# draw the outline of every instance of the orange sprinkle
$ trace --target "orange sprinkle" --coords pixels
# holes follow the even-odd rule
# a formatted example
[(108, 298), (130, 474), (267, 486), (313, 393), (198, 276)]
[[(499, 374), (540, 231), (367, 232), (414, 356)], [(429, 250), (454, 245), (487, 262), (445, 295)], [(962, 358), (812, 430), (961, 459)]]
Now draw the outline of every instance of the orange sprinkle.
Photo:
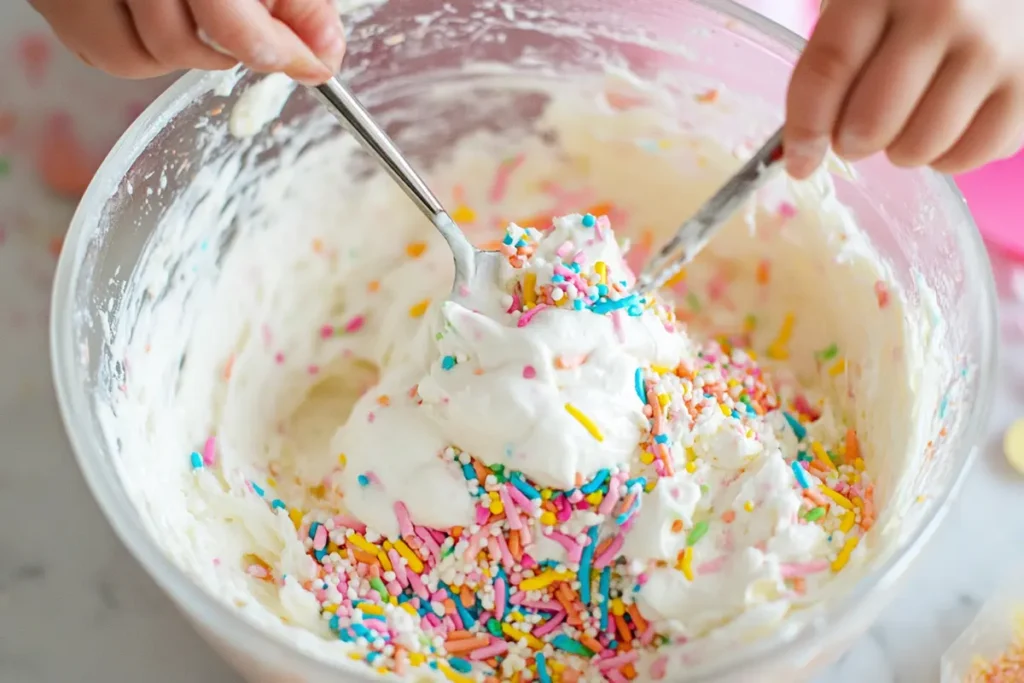
[(627, 643), (632, 642), (632, 634), (625, 620), (624, 616), (620, 615), (614, 615), (614, 619), (617, 630), (622, 640)]
[(761, 260), (758, 264), (756, 274), (756, 279), (758, 284), (765, 285), (769, 283), (770, 279), (770, 262), (767, 260)]
[(476, 600), (474, 593), (468, 586), (463, 585), (460, 597), (463, 606), (468, 609), (472, 608), (475, 604)]
[(509, 549), (514, 558), (519, 562), (522, 558), (522, 548), (520, 540), (520, 536), (518, 530), (510, 530), (508, 538), (508, 543)]
[(463, 532), (463, 527), (459, 526), (451, 527), (450, 534), (453, 538), (457, 540), (462, 536)]
[(223, 373), (223, 378), (228, 381), (231, 378), (233, 367), (235, 360), (235, 356), (231, 355), (226, 361)]
[(391, 403), (389, 395), (382, 395), (378, 397), (377, 402), (379, 405), (385, 407), (390, 406)]
[(465, 638), (454, 638), (450, 636), (445, 643), (445, 648), (448, 654), (463, 654), (471, 652), (484, 646), (489, 643), (489, 639), (484, 636), (475, 636), (467, 633)]
[(555, 367), (558, 369), (572, 369), (580, 366), (587, 362), (589, 353), (577, 356), (567, 356), (561, 355), (556, 357), (555, 362)]
[(604, 649), (596, 639), (591, 636), (586, 634), (579, 635), (579, 642), (592, 651), (596, 653), (604, 651)]
[(445, 609), (445, 615), (453, 615), (456, 611), (456, 607), (454, 602), (451, 598), (447, 598), (442, 603)]
[(503, 244), (501, 240), (488, 240), (477, 245), (477, 248), (486, 251), (496, 251), (500, 250)]
[(350, 548), (353, 556), (356, 561), (371, 566), (376, 566), (378, 560), (375, 556), (361, 550), (353, 548)]
[(849, 428), (846, 433), (845, 446), (845, 459), (848, 464), (853, 464), (857, 458), (861, 457), (858, 438), (854, 429), (853, 428)]
[(718, 90), (711, 88), (696, 96), (696, 101), (702, 104), (708, 104), (716, 102), (718, 100), (719, 94)]
[(627, 679), (632, 680), (637, 677), (637, 673), (635, 668), (632, 663), (627, 663), (622, 669), (622, 673)]
[(634, 624), (636, 625), (638, 633), (642, 633), (646, 631), (648, 627), (648, 624), (645, 619), (641, 614), (635, 604), (631, 604), (627, 607), (627, 611), (631, 617)]
[(600, 202), (586, 209), (583, 213), (588, 213), (596, 217), (603, 216), (608, 216), (615, 208), (613, 204), (609, 202)]
[(423, 255), (427, 247), (426, 242), (418, 241), (409, 243), (406, 247), (406, 254), (410, 257), (416, 259)]
[(730, 509), (724, 512), (721, 516), (722, 521), (726, 523), (730, 523), (735, 520), (736, 512)]
[(799, 594), (803, 595), (806, 591), (806, 581), (804, 577), (795, 577), (792, 581), (794, 590)]
[(373, 280), (368, 283), (367, 288), (369, 292), (374, 293), (380, 290), (380, 282), (376, 280)]
[(676, 519), (672, 524), (671, 529), (673, 533), (679, 533), (683, 531), (684, 525), (683, 521), (680, 519)]
[(312, 241), (312, 250), (316, 253), (322, 253), (324, 249), (324, 245), (323, 241), (319, 238), (314, 238)]
[(409, 316), (413, 318), (418, 318), (423, 316), (430, 304), (430, 299), (424, 299), (410, 307), (409, 312)]

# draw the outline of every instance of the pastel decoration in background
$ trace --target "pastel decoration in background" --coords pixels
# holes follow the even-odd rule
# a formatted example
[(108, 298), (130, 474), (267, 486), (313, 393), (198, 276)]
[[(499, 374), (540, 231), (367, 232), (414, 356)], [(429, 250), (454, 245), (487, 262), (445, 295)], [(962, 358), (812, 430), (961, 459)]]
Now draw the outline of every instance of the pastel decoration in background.
[(36, 165), (41, 178), (48, 188), (62, 195), (70, 198), (78, 198), (83, 194), (103, 159), (104, 151), (92, 152), (84, 146), (74, 128), (74, 122), (70, 114), (61, 112), (51, 116), (46, 122), (36, 155)]

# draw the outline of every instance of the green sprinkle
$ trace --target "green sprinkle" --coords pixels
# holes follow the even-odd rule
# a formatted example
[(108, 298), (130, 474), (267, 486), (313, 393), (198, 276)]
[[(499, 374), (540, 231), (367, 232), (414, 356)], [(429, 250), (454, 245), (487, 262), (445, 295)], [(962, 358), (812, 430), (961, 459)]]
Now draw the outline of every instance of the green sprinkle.
[(797, 461), (808, 462), (813, 461), (813, 457), (809, 455), (806, 451), (798, 451)]
[(693, 546), (705, 536), (709, 529), (709, 521), (702, 521), (697, 523), (687, 536), (687, 546)]
[(377, 591), (383, 600), (387, 601), (390, 597), (386, 587), (379, 577), (372, 577), (369, 582), (372, 588)]
[(824, 361), (828, 361), (834, 359), (838, 354), (839, 350), (837, 345), (833, 343), (833, 344), (829, 346), (821, 351), (817, 353), (818, 358)]
[(804, 517), (808, 521), (812, 522), (817, 520), (821, 518), (825, 513), (825, 509), (822, 507), (815, 507), (807, 512)]
[(488, 630), (493, 636), (498, 637), (503, 637), (500, 624), (496, 618), (490, 618), (487, 623), (486, 626)]
[(557, 649), (573, 654), (588, 658), (595, 656), (591, 650), (572, 638), (565, 634), (558, 634), (551, 642), (552, 646)]
[(756, 328), (757, 320), (756, 316), (752, 314), (748, 314), (745, 318), (745, 323), (748, 329), (752, 329)]
[(705, 484), (701, 484), (700, 487), (701, 493), (702, 495), (706, 495), (709, 491), (709, 487)]
[(686, 297), (686, 301), (689, 306), (694, 312), (698, 312), (702, 309), (698, 298), (693, 292), (689, 292)]
[(10, 173), (11, 167), (10, 161), (6, 158), (0, 156), (0, 177), (4, 177)]

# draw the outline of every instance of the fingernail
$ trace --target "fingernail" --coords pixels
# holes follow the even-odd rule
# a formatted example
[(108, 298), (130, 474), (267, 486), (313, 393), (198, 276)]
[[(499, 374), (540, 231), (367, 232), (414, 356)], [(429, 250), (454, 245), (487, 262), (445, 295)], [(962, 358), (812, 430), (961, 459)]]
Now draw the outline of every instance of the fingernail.
[(784, 148), (785, 160), (787, 172), (794, 178), (803, 179), (810, 175), (820, 164), (828, 150), (829, 143), (827, 138), (822, 137), (812, 140), (792, 142), (787, 142)]
[(284, 66), (283, 70), (294, 79), (306, 85), (319, 85), (329, 79), (334, 73), (304, 44), (300, 43), (292, 59)]
[(840, 134), (836, 144), (836, 153), (841, 157), (847, 160), (854, 161), (870, 156), (874, 150), (870, 149), (869, 143), (862, 137), (854, 133), (843, 131)]
[(346, 51), (347, 45), (343, 29), (340, 23), (337, 23), (325, 28), (324, 32), (321, 38), (317, 52), (322, 62), (334, 73), (340, 70), (341, 64)]

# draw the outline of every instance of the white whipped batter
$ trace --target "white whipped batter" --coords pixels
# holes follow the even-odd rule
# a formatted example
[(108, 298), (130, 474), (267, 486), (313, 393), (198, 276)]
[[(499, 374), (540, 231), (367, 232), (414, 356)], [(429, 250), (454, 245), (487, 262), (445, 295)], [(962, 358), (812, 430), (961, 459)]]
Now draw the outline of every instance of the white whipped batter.
[[(356, 153), (352, 141), (337, 139), (259, 184), (258, 206), (218, 268), (198, 249), (182, 284), (145, 309), (126, 349), (125, 390), (107, 429), (124, 443), (120, 471), (146, 523), (172, 557), (215, 597), (235, 605), (245, 616), (317, 658), (350, 668), (350, 645), (335, 639), (308, 584), (318, 569), (287, 511), (268, 504), (276, 499), (312, 518), (355, 517), (375, 533), (394, 539), (400, 531), (393, 504), (404, 502), (414, 523), (437, 528), (474, 525), (474, 504), (465, 480), (439, 453), (454, 445), (487, 464), (509, 463), (544, 487), (571, 488), (577, 478), (635, 461), (647, 422), (633, 382), (636, 368), (697, 363), (697, 346), (713, 333), (745, 331), (784, 399), (804, 390), (821, 418), (809, 426), (810, 438), (831, 448), (853, 426), (867, 472), (877, 483), (874, 500), (879, 523), (849, 554), (845, 570), (812, 572), (799, 592), (786, 582), (798, 564), (835, 562), (849, 536), (838, 526), (798, 523), (802, 500), (789, 463), (800, 446), (781, 412), (773, 412), (743, 433), (724, 415), (703, 417), (676, 434), (671, 449), (681, 468), (648, 495), (620, 551), (637, 568), (653, 566), (636, 602), (645, 617), (679, 640), (676, 650), (690, 659), (767, 632), (853, 581), (894, 531), (890, 522), (913, 496), (905, 477), (923, 457), (947, 369), (937, 366), (933, 320), (905, 305), (900, 291), (837, 199), (825, 174), (798, 185), (781, 180), (709, 245), (677, 288), (686, 329), (668, 329), (653, 312), (630, 318), (620, 330), (607, 317), (558, 309), (541, 313), (522, 328), (506, 312), (511, 268), (495, 284), (448, 303), (452, 269), (447, 247), (385, 177), (355, 183), (340, 160)], [(740, 162), (732, 152), (677, 128), (654, 107), (619, 111), (575, 92), (554, 98), (540, 128), (557, 135), (558, 147), (532, 138), (476, 137), (464, 140), (429, 175), (458, 220), (482, 243), (502, 236), (497, 227), (567, 204), (611, 203), (613, 228), (642, 242), (625, 253), (613, 238), (582, 246), (590, 261), (603, 261), (620, 273), (642, 253), (644, 231), (665, 236)], [(187, 219), (170, 215), (148, 259), (153, 290), (165, 285), (157, 263), (178, 259)], [(219, 215), (228, 185), (223, 170), (199, 177), (212, 193), (187, 222), (208, 221), (207, 240), (231, 221)], [(567, 216), (543, 242), (531, 268), (543, 281), (560, 244), (585, 240), (578, 216)], [(673, 566), (687, 538), (670, 528), (680, 518), (688, 530), (700, 519), (715, 520), (691, 557), (695, 580)], [(563, 547), (546, 539), (538, 520), (536, 558), (566, 561)], [(493, 185), (498, 164), (517, 154), (519, 160), (498, 200)], [(599, 443), (562, 407), (572, 403), (602, 428)], [(214, 435), (211, 461), (197, 470), (188, 461)], [(281, 581), (253, 575), (254, 557)], [(254, 113), (245, 111), (238, 130), (253, 134)], [(674, 374), (662, 388), (668, 394), (684, 391)], [(560, 370), (558, 359), (582, 357), (588, 362)], [(734, 511), (735, 524), (716, 523), (726, 510)]]

